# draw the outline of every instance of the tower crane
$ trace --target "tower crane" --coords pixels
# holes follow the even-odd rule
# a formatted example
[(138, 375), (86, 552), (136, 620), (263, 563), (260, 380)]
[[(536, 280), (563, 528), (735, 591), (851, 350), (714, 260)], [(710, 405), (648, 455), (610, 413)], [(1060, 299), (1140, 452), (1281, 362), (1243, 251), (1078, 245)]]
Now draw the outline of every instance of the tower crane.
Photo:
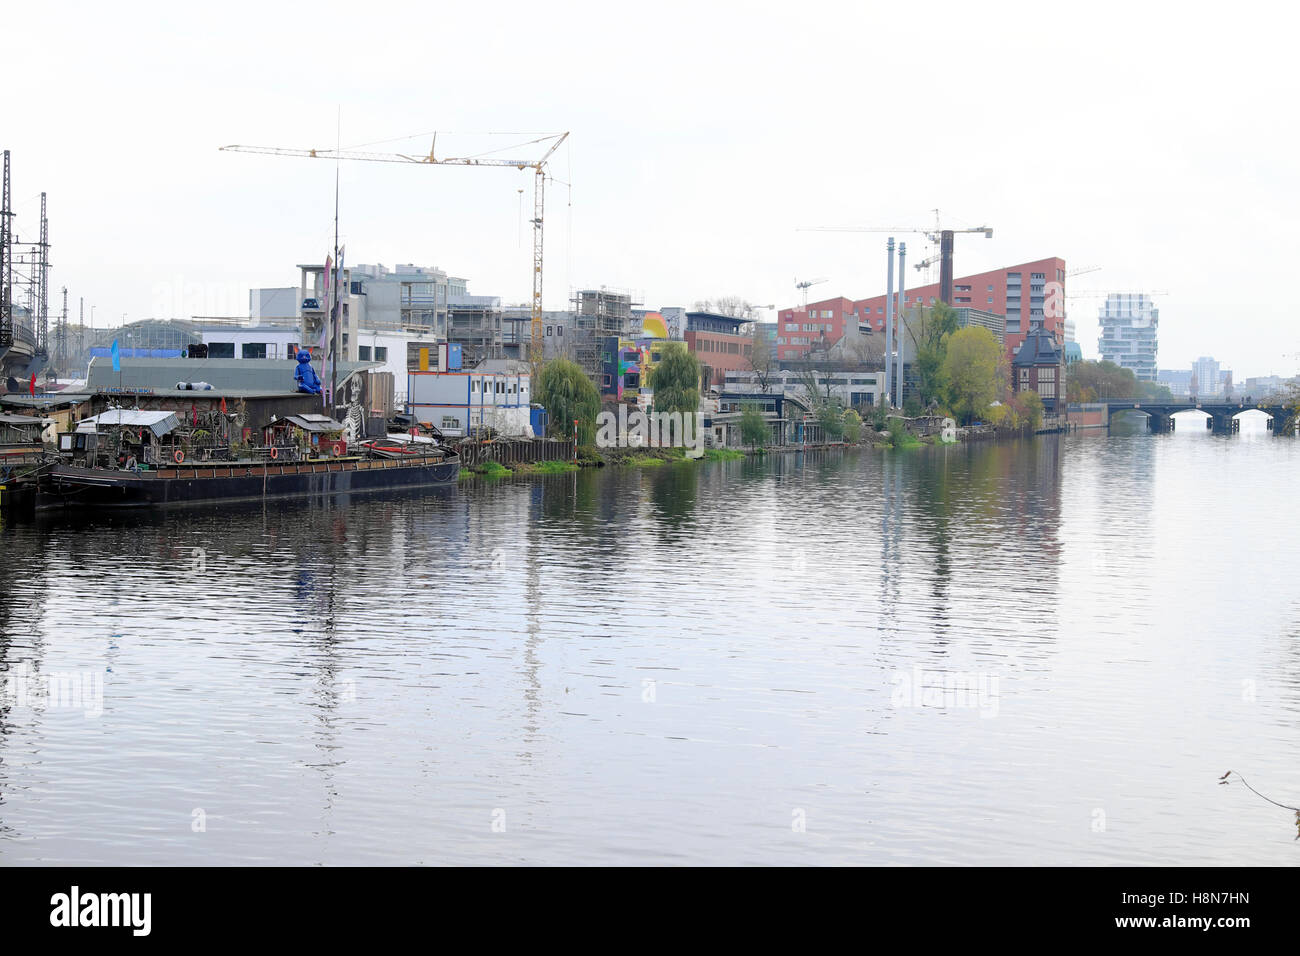
[(795, 281), (796, 288), (802, 291), (803, 301), (803, 309), (806, 313), (808, 304), (808, 289), (813, 286), (828, 281), (826, 277), (809, 280)]
[(539, 159), (508, 159), (481, 157), (436, 157), (436, 132), (426, 156), (391, 153), (380, 153), (333, 149), (303, 149), (233, 145), (223, 146), (221, 150), (267, 155), (334, 160), (349, 160), (428, 165), (447, 165), (485, 167), (511, 167), (521, 170), (532, 169), (534, 173), (534, 216), (532, 223), (534, 229), (530, 358), (540, 364), (543, 345), (543, 311), (542, 304), (544, 229), (544, 197), (547, 162), (569, 135), (568, 131), (541, 137), (521, 145), (549, 144)]
[(992, 238), (993, 228), (985, 226), (963, 229), (942, 229), (938, 219), (938, 210), (934, 210), (936, 217), (935, 227), (894, 226), (890, 227), (817, 227), (806, 231), (852, 232), (868, 232), (923, 235), (931, 242), (938, 246), (937, 252), (917, 265), (918, 269), (930, 267), (936, 260), (940, 262), (940, 299), (947, 304), (952, 303), (953, 267), (953, 248), (955, 234), (981, 233), (987, 238)]

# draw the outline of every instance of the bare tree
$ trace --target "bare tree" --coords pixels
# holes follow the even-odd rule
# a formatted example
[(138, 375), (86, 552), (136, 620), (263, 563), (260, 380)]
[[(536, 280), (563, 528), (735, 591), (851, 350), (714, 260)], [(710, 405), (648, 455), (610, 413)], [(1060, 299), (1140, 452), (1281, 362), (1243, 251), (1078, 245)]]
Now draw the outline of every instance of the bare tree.
[(761, 325), (755, 323), (754, 327), (750, 354), (748, 358), (750, 368), (754, 373), (761, 392), (766, 393), (770, 390), (771, 380), (773, 373), (777, 368), (777, 362), (775, 352), (769, 339)]
[(700, 300), (695, 303), (695, 308), (700, 311), (708, 311), (718, 314), (753, 321), (755, 308), (748, 300), (738, 296), (723, 296), (715, 299)]

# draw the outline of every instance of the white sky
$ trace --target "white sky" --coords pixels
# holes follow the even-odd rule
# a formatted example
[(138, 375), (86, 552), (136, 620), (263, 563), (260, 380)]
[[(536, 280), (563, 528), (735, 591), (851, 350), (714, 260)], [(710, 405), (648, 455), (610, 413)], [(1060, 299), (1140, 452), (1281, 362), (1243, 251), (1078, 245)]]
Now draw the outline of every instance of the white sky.
[[(73, 321), (82, 295), (98, 326), (160, 314), (247, 314), (247, 287), (296, 284), (296, 263), (322, 260), (332, 243), (334, 164), (217, 152), (223, 143), (333, 147), (340, 109), (344, 147), (441, 130), (439, 153), (466, 153), (527, 139), (455, 135), (451, 131), (572, 131), (553, 164), (547, 210), (546, 307), (563, 308), (570, 288), (605, 284), (641, 292), (648, 306), (684, 305), (726, 293), (779, 307), (798, 303), (795, 278), (829, 277), (812, 295), (861, 297), (884, 292), (884, 235), (798, 232), (813, 225), (930, 225), (937, 206), (956, 227), (991, 224), (995, 238), (958, 237), (958, 275), (1052, 255), (1104, 269), (1071, 280), (1070, 290), (1162, 290), (1159, 366), (1185, 368), (1201, 353), (1216, 356), (1238, 378), (1300, 370), (1300, 332), (1291, 316), (1297, 215), (1295, 10), (1283, 4), (813, 3), (496, 3), (473, 4), (79, 4), (7, 4), (3, 19), (8, 82), (0, 138), (10, 151), (19, 238), (35, 238), (40, 190), (49, 192), (52, 309), (67, 285)], [(433, 264), (470, 280), (470, 291), (522, 302), (529, 296), (529, 172), (353, 163), (342, 165), (342, 233), (350, 262)], [(1085, 355), (1095, 355), (1097, 298), (1070, 304)], [(374, 146), (377, 150), (427, 150), (425, 138)], [(903, 235), (917, 260), (924, 238)]]

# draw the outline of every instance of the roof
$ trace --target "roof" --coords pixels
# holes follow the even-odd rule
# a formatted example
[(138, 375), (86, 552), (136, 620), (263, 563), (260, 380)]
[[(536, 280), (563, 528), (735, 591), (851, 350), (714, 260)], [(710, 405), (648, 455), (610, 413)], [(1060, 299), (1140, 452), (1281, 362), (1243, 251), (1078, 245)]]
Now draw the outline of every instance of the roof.
[(97, 415), (83, 419), (77, 426), (76, 432), (94, 432), (100, 427), (148, 427), (155, 435), (163, 436), (181, 425), (175, 412), (158, 410), (124, 409), (112, 409)]
[[(177, 383), (211, 383), (212, 389), (194, 393), (210, 397), (243, 397), (297, 394), (294, 376), (296, 360), (261, 359), (121, 358), (121, 373), (113, 371), (111, 360), (97, 356), (90, 361), (86, 390), (95, 393), (121, 392), (135, 394), (178, 394), (189, 390), (177, 389)], [(381, 368), (383, 363), (365, 362), (339, 362), (340, 385), (358, 371)], [(320, 373), (320, 362), (313, 362), (315, 369)]]
[(40, 408), (60, 407), (70, 405), (74, 405), (86, 400), (90, 397), (89, 393), (82, 392), (72, 393), (66, 392), (33, 396), (12, 394), (0, 395), (0, 404), (23, 407)]
[(344, 427), (343, 423), (337, 421), (327, 416), (313, 413), (291, 415), (271, 423), (272, 425), (287, 421), (309, 432), (322, 432), (320, 433), (342, 431)]
[(1062, 349), (1057, 345), (1054, 335), (1038, 324), (1029, 331), (1026, 338), (1013, 359), (1013, 366), (1060, 365), (1063, 359)]
[(0, 424), (36, 426), (44, 424), (54, 420), (50, 419), (13, 414), (0, 413)]

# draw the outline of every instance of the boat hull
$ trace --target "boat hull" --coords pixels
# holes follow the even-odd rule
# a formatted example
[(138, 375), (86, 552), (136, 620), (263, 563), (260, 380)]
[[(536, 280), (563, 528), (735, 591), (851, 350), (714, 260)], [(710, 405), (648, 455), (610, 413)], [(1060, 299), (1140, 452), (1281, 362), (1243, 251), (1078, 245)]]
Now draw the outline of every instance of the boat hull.
[(437, 486), (456, 482), (459, 474), (459, 460), (431, 459), (413, 460), (341, 459), (279, 464), (202, 464), (195, 467), (179, 466), (146, 473), (57, 465), (45, 478), (36, 499), (37, 510), (65, 507), (143, 508), (268, 499), (291, 499)]

